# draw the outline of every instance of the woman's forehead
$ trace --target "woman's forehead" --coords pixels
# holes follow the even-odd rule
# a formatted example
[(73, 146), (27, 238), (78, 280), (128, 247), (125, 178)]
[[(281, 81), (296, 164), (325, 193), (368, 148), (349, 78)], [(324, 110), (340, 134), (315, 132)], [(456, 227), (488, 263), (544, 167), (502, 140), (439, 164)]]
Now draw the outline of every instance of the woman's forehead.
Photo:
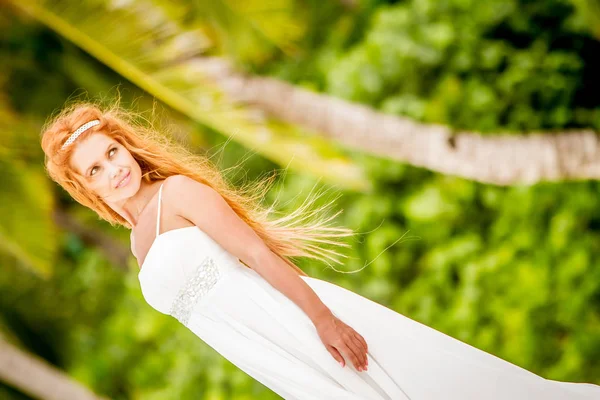
[(101, 161), (106, 149), (113, 141), (111, 138), (102, 133), (97, 132), (83, 138), (77, 138), (73, 144), (75, 146), (71, 158), (71, 164), (77, 173), (84, 175), (86, 170), (95, 163)]

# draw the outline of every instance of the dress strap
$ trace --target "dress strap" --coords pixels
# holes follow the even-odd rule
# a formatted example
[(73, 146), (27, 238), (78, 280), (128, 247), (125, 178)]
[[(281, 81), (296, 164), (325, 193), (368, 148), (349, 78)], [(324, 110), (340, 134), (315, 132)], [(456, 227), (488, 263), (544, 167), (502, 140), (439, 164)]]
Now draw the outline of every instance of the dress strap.
[(160, 187), (159, 189), (158, 202), (157, 221), (156, 222), (156, 237), (160, 236), (159, 235), (160, 229), (160, 223), (161, 205), (161, 201), (162, 189), (164, 182), (163, 182)]
[(136, 245), (135, 244), (135, 238), (132, 231), (131, 238), (131, 250), (133, 255), (137, 258), (137, 256), (135, 252)]

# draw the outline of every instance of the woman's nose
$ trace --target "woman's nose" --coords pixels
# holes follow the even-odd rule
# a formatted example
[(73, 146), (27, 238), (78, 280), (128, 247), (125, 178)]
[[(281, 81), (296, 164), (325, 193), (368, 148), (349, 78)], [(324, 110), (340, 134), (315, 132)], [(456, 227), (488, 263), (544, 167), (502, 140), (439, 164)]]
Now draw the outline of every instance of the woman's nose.
[(119, 176), (120, 176), (121, 168), (119, 167), (114, 167), (111, 169), (111, 173), (110, 176), (112, 182), (113, 180)]

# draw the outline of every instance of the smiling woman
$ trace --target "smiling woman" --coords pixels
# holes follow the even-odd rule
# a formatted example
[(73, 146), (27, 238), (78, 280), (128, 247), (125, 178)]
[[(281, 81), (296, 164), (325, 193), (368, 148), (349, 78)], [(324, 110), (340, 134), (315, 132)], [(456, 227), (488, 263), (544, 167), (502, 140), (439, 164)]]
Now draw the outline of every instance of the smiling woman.
[[(353, 235), (351, 230), (327, 225), (337, 214), (308, 223), (309, 218), (324, 211), (326, 206), (310, 211), (311, 200), (287, 216), (271, 220), (268, 208), (262, 208), (258, 201), (268, 188), (267, 181), (258, 182), (249, 195), (226, 184), (220, 172), (204, 157), (194, 155), (167, 141), (158, 133), (133, 123), (127, 112), (116, 107), (105, 110), (90, 104), (80, 104), (65, 109), (46, 125), (42, 138), (48, 174), (79, 202), (110, 222), (128, 227), (137, 241), (134, 253), (142, 267), (138, 275), (141, 290), (147, 303), (161, 313), (171, 315), (235, 365), (286, 399), (399, 399), (426, 400), (505, 399), (586, 400), (600, 398), (600, 386), (548, 380), (424, 325), (357, 294), (331, 283), (307, 276), (289, 258), (297, 255), (333, 261), (339, 253), (322, 247), (322, 243), (344, 245), (339, 238)], [(354, 368), (344, 368), (348, 360)]]

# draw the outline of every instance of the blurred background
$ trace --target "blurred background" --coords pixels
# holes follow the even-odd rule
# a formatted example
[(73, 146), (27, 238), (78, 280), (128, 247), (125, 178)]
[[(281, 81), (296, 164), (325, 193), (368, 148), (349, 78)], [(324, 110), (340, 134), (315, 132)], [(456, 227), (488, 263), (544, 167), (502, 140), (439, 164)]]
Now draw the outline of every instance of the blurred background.
[(600, 146), (596, 132), (600, 127), (600, 2), (596, 0), (243, 0), (184, 1), (180, 0), (0, 0), (0, 305), (0, 399), (275, 399), (280, 397), (235, 367), (172, 318), (149, 308), (141, 294), (127, 228), (114, 228), (78, 204), (46, 176), (39, 142), (42, 123), (71, 99), (116, 99), (192, 150), (213, 158), (235, 185), (262, 178), (276, 171), (280, 174), (264, 204), (278, 203), (278, 211), (292, 211), (316, 188), (325, 192), (322, 203), (340, 194), (335, 206), (344, 211), (335, 222), (359, 232), (336, 270), (360, 273), (339, 273), (323, 263), (299, 259), (298, 263), (309, 275), (341, 285), (416, 320), (549, 379), (600, 384)]

